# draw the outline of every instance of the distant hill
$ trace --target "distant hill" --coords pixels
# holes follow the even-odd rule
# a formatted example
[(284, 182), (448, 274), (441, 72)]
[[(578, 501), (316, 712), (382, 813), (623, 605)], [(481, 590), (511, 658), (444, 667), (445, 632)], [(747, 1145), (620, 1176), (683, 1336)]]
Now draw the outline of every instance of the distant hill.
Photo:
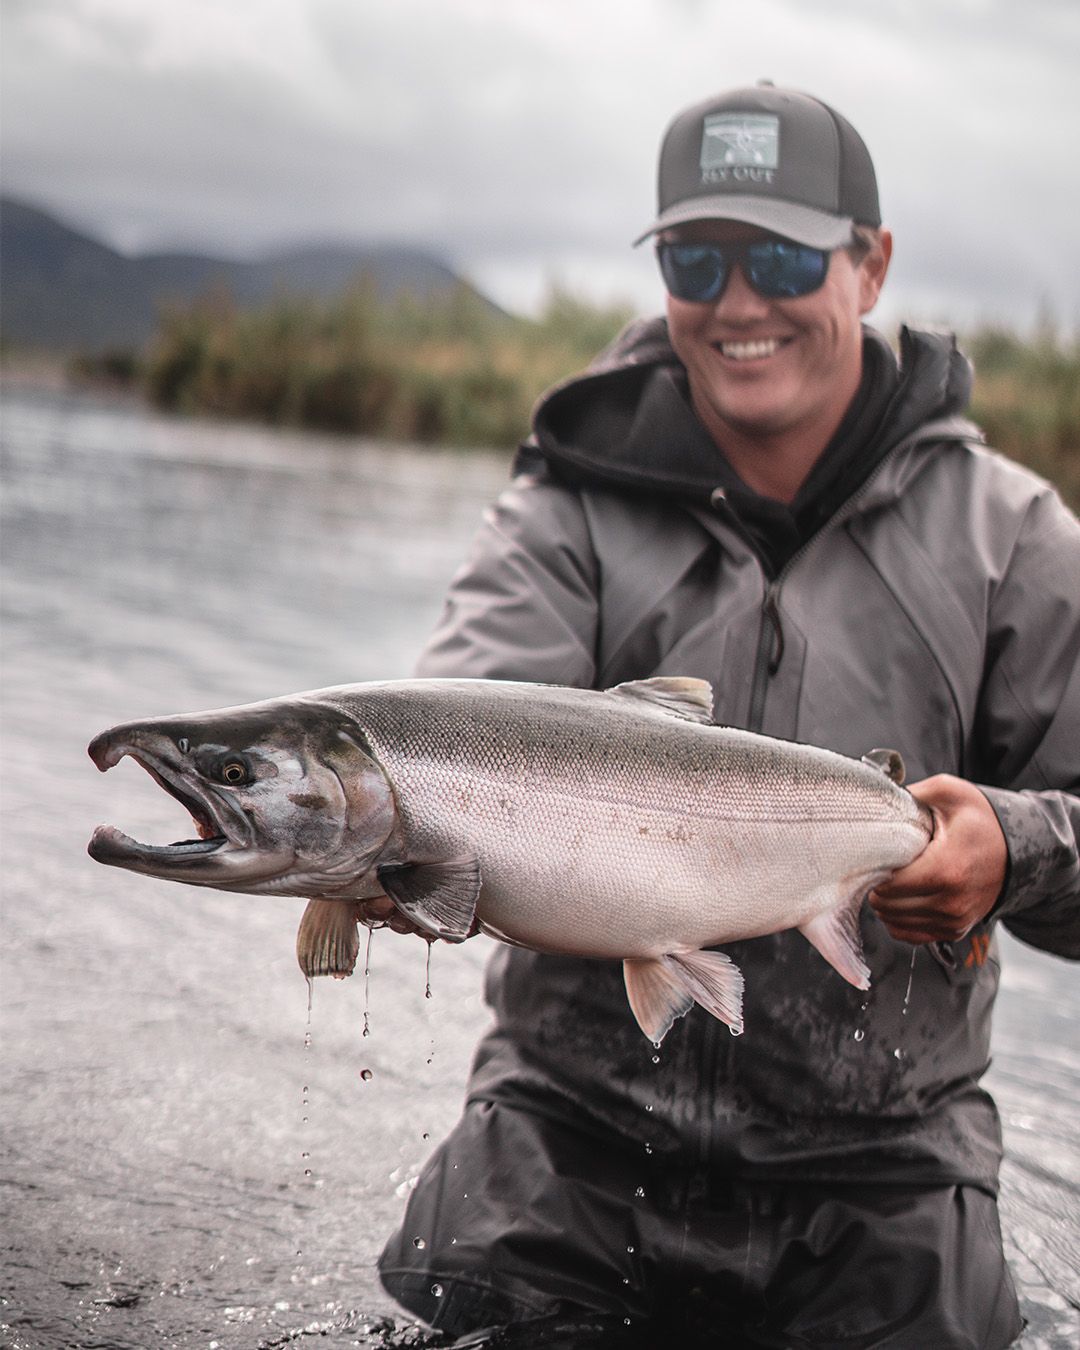
[(447, 264), (421, 249), (392, 246), (312, 246), (280, 251), (250, 262), (193, 254), (157, 254), (129, 257), (68, 226), (47, 213), (9, 196), (0, 198), (0, 335), (5, 345), (67, 352), (141, 348), (156, 332), (161, 305), (170, 302), (189, 302), (215, 285), (227, 287), (240, 307), (252, 307), (282, 293), (328, 299), (338, 295), (362, 273), (368, 273), (384, 297), (406, 291), (421, 297), (444, 292), (465, 283)]

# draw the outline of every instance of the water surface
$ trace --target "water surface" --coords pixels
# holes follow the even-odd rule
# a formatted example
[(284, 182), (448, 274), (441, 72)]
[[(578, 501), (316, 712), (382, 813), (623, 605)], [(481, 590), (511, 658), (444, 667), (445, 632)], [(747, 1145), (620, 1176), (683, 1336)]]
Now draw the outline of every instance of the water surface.
[[(146, 1347), (405, 1344), (416, 1339), (395, 1316), (374, 1275), (374, 1260), (426, 1155), (457, 1116), (471, 1048), (487, 1019), (479, 994), (486, 939), (434, 952), (430, 1000), (425, 998), (425, 943), (376, 934), (369, 991), (370, 1036), (363, 1037), (364, 980), (319, 983), (308, 1025), (307, 992), (292, 951), (302, 900), (234, 896), (172, 885), (96, 866), (84, 853), (92, 828), (103, 820), (160, 843), (191, 833), (183, 811), (128, 760), (102, 778), (84, 754), (87, 741), (106, 726), (136, 717), (225, 705), (342, 682), (407, 675), (484, 505), (505, 480), (506, 457), (420, 450), (158, 417), (132, 405), (8, 385), (3, 412), (3, 1092), (1, 1324), (11, 1346)], [(1080, 1199), (1077, 1024), (1080, 1002), (1069, 966), (1008, 942), (992, 1081), (1003, 1110), (1009, 1152), (1002, 1204), (1030, 1328), (1025, 1347), (1075, 1345)]]

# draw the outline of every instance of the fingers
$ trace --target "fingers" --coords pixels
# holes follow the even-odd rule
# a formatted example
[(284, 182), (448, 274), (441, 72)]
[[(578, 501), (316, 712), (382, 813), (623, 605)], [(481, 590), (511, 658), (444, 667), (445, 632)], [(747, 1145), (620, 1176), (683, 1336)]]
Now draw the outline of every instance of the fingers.
[(939, 775), (911, 786), (911, 794), (933, 811), (936, 834), (920, 856), (879, 885), (868, 897), (871, 905), (894, 939), (911, 943), (958, 940), (991, 911), (1004, 884), (1008, 855), (1007, 845), (992, 806), (976, 786), (950, 775)]
[(392, 900), (385, 894), (358, 901), (359, 921), (370, 927), (388, 927), (393, 931), (399, 933), (415, 933), (430, 941), (432, 935), (413, 922), (397, 908)]

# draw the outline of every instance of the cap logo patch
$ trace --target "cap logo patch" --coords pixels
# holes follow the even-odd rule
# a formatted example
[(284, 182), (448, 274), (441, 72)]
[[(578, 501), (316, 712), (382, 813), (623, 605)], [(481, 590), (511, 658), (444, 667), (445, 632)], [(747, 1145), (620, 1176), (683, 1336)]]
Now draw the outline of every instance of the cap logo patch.
[(737, 113), (708, 114), (704, 119), (700, 156), (701, 180), (703, 184), (718, 184), (730, 182), (749, 182), (772, 183), (779, 160), (779, 117), (771, 114)]

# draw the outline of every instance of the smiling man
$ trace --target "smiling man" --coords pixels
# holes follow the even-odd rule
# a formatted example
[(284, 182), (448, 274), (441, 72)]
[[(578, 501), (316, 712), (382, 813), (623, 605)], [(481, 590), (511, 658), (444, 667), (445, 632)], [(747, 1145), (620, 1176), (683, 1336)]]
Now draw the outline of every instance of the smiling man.
[(559, 1320), (583, 1318), (643, 1344), (995, 1350), (1014, 1341), (1021, 1323), (1002, 1249), (996, 1204), (1001, 1128), (982, 1078), (998, 977), (996, 923), (1037, 947), (1080, 958), (1080, 525), (1049, 486), (985, 449), (965, 410), (971, 369), (949, 338), (903, 330), (898, 354), (864, 321), (885, 282), (892, 249), (867, 148), (847, 120), (816, 98), (766, 85), (729, 92), (680, 113), (662, 142), (655, 240), (668, 317), (634, 324), (586, 372), (542, 400), (511, 487), (488, 516), (419, 667), (422, 674), (536, 680), (598, 688), (655, 674), (701, 676), (714, 685), (715, 720), (860, 756), (877, 745), (899, 748), (936, 827), (925, 853), (870, 894), (860, 922), (873, 984), (869, 997), (844, 984), (792, 931), (740, 943), (731, 953), (747, 975), (746, 1034), (735, 1040), (715, 1020), (690, 1011), (655, 1050), (641, 1044), (615, 967), (501, 947), (492, 958), (486, 991), (495, 1019), (477, 1054), (462, 1121), (429, 1162), (380, 1266), (387, 1290), (424, 1319), (450, 1332), (537, 1319), (537, 1344), (582, 1344)]

